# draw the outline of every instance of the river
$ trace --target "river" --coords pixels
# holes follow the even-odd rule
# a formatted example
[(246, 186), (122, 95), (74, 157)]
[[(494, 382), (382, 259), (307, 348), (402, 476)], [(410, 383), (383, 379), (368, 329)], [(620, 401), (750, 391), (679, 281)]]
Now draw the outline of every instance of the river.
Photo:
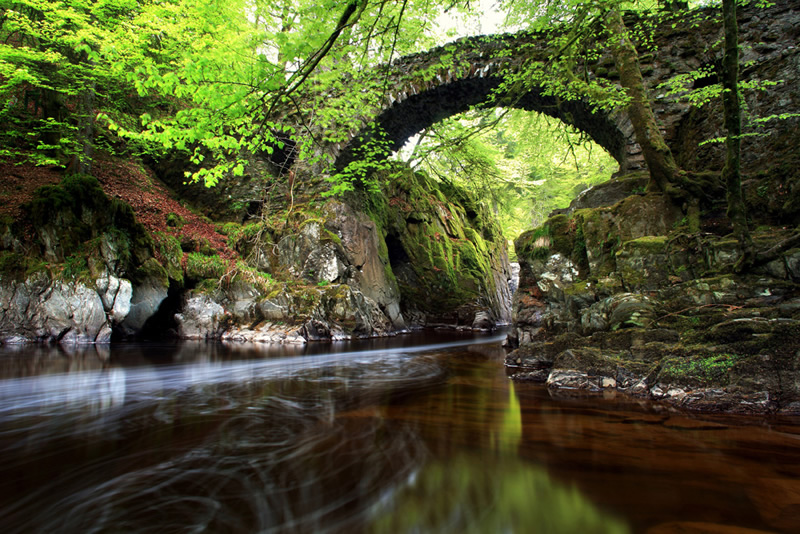
[(503, 366), (502, 337), (425, 333), (371, 341), (274, 348), (200, 343), (118, 345), (69, 349), (31, 346), (0, 348), (0, 532), (85, 532), (522, 533), (753, 532), (800, 532), (800, 420), (685, 415), (659, 405), (625, 398), (581, 395), (553, 397), (544, 386), (508, 381)]

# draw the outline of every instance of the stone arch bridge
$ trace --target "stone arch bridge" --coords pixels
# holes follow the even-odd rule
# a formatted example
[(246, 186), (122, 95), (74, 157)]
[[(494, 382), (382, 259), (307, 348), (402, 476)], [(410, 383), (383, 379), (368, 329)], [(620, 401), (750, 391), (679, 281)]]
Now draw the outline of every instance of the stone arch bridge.
[[(371, 126), (377, 125), (387, 133), (389, 150), (397, 150), (413, 135), (447, 117), (466, 111), (473, 106), (509, 106), (545, 113), (572, 125), (585, 133), (610, 153), (625, 171), (645, 168), (642, 152), (636, 141), (631, 123), (625, 111), (595, 112), (582, 100), (558, 101), (535, 87), (511, 103), (502, 95), (491, 102), (488, 97), (501, 85), (503, 72), (516, 69), (525, 61), (537, 60), (545, 48), (544, 37), (522, 32), (515, 34), (466, 38), (446, 46), (396, 60), (391, 65), (378, 68), (388, 90), (376, 107), (361, 116), (362, 130), (350, 129), (344, 141), (323, 147), (339, 168), (356, 158), (363, 138), (370, 139)], [(698, 141), (722, 136), (721, 107), (718, 103), (695, 108), (686, 101), (669, 95), (660, 85), (676, 75), (688, 73), (704, 66), (718, 67), (722, 54), (722, 26), (718, 9), (706, 8), (683, 17), (664, 20), (658, 24), (654, 33), (655, 52), (639, 47), (641, 67), (654, 109), (666, 140), (685, 169), (721, 167), (722, 144), (697, 148)], [(800, 111), (800, 0), (778, 0), (771, 8), (758, 8), (751, 4), (740, 9), (741, 79), (783, 80), (783, 83), (747, 97), (750, 112), (757, 116)], [(589, 77), (604, 78), (615, 82), (618, 78), (611, 54), (606, 50), (596, 62), (585, 66)], [(695, 87), (716, 83), (716, 75), (693, 82)], [(780, 121), (778, 128), (797, 129), (798, 121)], [(627, 25), (635, 27), (643, 21), (631, 15), (626, 18)], [(747, 154), (746, 144), (743, 169), (757, 164)], [(800, 156), (795, 154), (793, 168), (800, 168)]]

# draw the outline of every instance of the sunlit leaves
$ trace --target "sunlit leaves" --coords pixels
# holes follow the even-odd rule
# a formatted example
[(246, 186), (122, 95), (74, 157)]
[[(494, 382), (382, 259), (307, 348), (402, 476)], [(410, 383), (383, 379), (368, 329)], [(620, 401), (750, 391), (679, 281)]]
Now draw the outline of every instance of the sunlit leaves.
[(493, 204), (507, 238), (513, 238), (527, 228), (538, 225), (553, 209), (565, 207), (582, 189), (607, 179), (619, 166), (605, 151), (558, 120), (539, 114), (517, 110), (485, 110), (472, 112), (443, 121), (426, 132), (410, 157), (410, 161), (433, 177), (446, 182), (455, 182), (476, 192), (478, 196)]

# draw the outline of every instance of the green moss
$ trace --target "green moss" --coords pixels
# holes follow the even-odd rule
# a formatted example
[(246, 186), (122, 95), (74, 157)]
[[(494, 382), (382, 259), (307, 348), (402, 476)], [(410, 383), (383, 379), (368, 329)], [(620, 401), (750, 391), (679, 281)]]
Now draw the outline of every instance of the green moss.
[(27, 256), (11, 251), (0, 251), (0, 277), (19, 281), (23, 281), (35, 272), (44, 271), (48, 268), (47, 264), (37, 257)]
[(152, 256), (153, 243), (144, 227), (137, 222), (132, 208), (120, 199), (108, 199), (95, 178), (84, 175), (71, 175), (64, 178), (60, 184), (45, 186), (37, 189), (32, 200), (23, 206), (27, 218), (39, 236), (42, 254), (53, 254), (61, 260), (82, 250), (87, 256), (100, 252), (93, 242), (104, 236), (113, 246), (118, 258), (118, 269), (123, 272), (129, 271)]
[(636, 254), (640, 255), (665, 254), (668, 236), (645, 236), (640, 238), (623, 242), (618, 253), (619, 254)]
[(139, 282), (145, 280), (145, 279), (156, 280), (164, 287), (169, 287), (169, 277), (166, 269), (154, 258), (150, 258), (141, 265), (136, 271), (133, 276), (134, 282)]
[(219, 289), (220, 280), (215, 278), (213, 279), (204, 279), (197, 282), (195, 286), (194, 291), (207, 294), (212, 294)]
[(340, 237), (336, 234), (327, 229), (323, 229), (321, 239), (324, 241), (330, 241), (339, 245), (341, 245), (342, 241)]
[(198, 252), (203, 255), (211, 257), (212, 256), (216, 256), (217, 250), (213, 247), (211, 245), (207, 239), (203, 238), (198, 242)]
[(87, 261), (85, 257), (81, 255), (71, 255), (65, 258), (60, 275), (65, 280), (73, 280), (88, 281), (90, 278), (90, 273)]
[(546, 224), (538, 228), (523, 233), (514, 241), (515, 250), (518, 258), (523, 258), (529, 260), (537, 260), (546, 261), (553, 254), (552, 246), (553, 240), (550, 224)]
[(547, 220), (546, 224), (550, 226), (551, 246), (552, 253), (559, 253), (569, 258), (572, 252), (575, 248), (575, 236), (578, 223), (573, 217), (565, 214), (559, 214)]
[(742, 361), (747, 357), (737, 354), (724, 353), (709, 355), (697, 355), (684, 358), (667, 358), (661, 362), (661, 369), (658, 375), (658, 381), (666, 383), (709, 386), (726, 386), (730, 381), (729, 371), (738, 363)]
[(182, 228), (186, 224), (186, 220), (181, 216), (173, 212), (167, 213), (166, 222), (167, 226), (178, 229)]
[(184, 278), (182, 265), (183, 253), (180, 242), (176, 236), (161, 232), (155, 232), (154, 237), (155, 245), (162, 258), (169, 278), (182, 285)]
[(222, 228), (222, 233), (228, 236), (228, 246), (244, 256), (249, 255), (261, 239), (265, 240), (269, 242), (274, 241), (274, 237), (270, 228), (267, 224), (259, 221), (251, 224), (243, 225), (236, 223), (226, 223)]
[(591, 287), (591, 281), (585, 280), (570, 284), (563, 288), (564, 294), (569, 296), (578, 295), (584, 294), (590, 291)]
[(60, 211), (67, 211), (73, 214), (78, 221), (80, 221), (83, 209), (104, 206), (108, 201), (98, 181), (89, 175), (73, 174), (64, 178), (60, 184), (43, 186), (37, 189), (32, 200), (24, 206), (32, 223), (36, 226), (42, 226), (52, 221), (53, 214)]
[(235, 266), (230, 277), (231, 282), (239, 280), (251, 285), (257, 289), (260, 295), (264, 296), (273, 292), (275, 288), (276, 283), (271, 274), (262, 272), (248, 265), (242, 261), (238, 261)]
[(190, 252), (187, 256), (185, 275), (187, 279), (194, 280), (211, 279), (213, 278), (218, 279), (222, 277), (226, 270), (226, 264), (224, 260), (218, 256), (209, 256), (196, 252)]

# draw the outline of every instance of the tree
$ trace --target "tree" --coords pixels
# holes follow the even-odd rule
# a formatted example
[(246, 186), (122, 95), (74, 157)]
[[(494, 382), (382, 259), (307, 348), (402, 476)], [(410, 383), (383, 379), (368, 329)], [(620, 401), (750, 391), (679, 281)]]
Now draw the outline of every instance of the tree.
[(106, 65), (99, 58), (98, 51), (110, 38), (116, 27), (125, 23), (129, 12), (136, 11), (136, 3), (129, 0), (73, 0), (62, 2), (43, 0), (1, 0), (0, 24), (0, 99), (6, 103), (0, 113), (0, 119), (10, 126), (0, 133), (3, 147), (0, 156), (23, 162), (69, 165), (78, 172), (88, 170), (91, 160), (95, 99), (98, 89), (107, 97), (115, 96), (117, 85)]
[[(530, 64), (527, 70), (517, 75), (527, 77), (527, 82), (511, 90), (524, 91), (537, 86), (563, 100), (580, 99), (589, 102), (599, 109), (627, 108), (637, 141), (641, 147), (655, 188), (675, 196), (683, 195), (673, 184), (680, 181), (678, 166), (658, 127), (642, 77), (638, 53), (622, 15), (622, 8), (632, 3), (616, 0), (573, 1), (520, 3), (512, 0), (507, 4), (515, 22), (528, 19), (529, 30), (544, 31), (556, 23), (563, 32), (550, 38), (550, 48), (544, 60)], [(622, 91), (608, 83), (586, 75), (586, 63), (599, 55), (603, 46), (610, 50), (620, 77)]]
[(409, 154), (401, 153), (408, 163), (442, 182), (452, 182), (476, 192), (478, 197), (493, 205), (506, 237), (512, 239), (531, 227), (539, 226), (554, 209), (565, 208), (576, 195), (588, 187), (606, 180), (619, 168), (617, 162), (588, 138), (562, 122), (543, 114), (512, 109), (493, 108), (473, 111), (450, 118), (434, 125), (420, 135), (418, 141)]
[(610, 35), (608, 43), (620, 76), (620, 81), (629, 98), (627, 107), (637, 140), (642, 149), (652, 181), (660, 191), (670, 192), (677, 177), (678, 167), (669, 148), (661, 134), (649, 101), (649, 96), (645, 87), (639, 63), (639, 56), (626, 28), (619, 6), (612, 6), (605, 17)]
[(733, 231), (743, 255), (736, 269), (742, 270), (752, 263), (754, 254), (753, 242), (748, 228), (745, 202), (742, 192), (740, 171), (741, 119), (740, 94), (738, 83), (739, 56), (738, 51), (738, 24), (736, 16), (736, 0), (723, 0), (722, 10), (725, 40), (722, 71), (724, 122), (727, 131), (726, 142), (726, 162), (722, 172), (727, 192), (728, 215), (733, 225)]

